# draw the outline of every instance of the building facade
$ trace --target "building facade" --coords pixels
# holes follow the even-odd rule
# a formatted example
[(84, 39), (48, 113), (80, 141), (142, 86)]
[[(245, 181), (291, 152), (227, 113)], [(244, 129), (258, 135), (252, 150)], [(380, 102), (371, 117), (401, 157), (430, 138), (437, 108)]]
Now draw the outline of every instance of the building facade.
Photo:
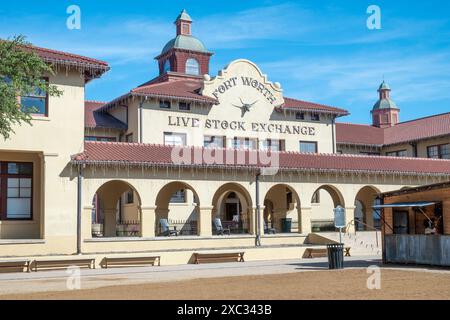
[[(18, 127), (12, 139), (0, 143), (2, 218), (0, 225), (0, 257), (79, 254), (157, 252), (165, 263), (187, 263), (195, 250), (254, 247), (256, 242), (273, 251), (249, 250), (249, 259), (295, 257), (311, 232), (332, 228), (333, 208), (339, 205), (346, 208), (347, 229), (372, 230), (379, 222), (371, 207), (377, 194), (405, 187), (450, 180), (450, 161), (442, 159), (387, 157), (341, 153), (358, 153), (365, 148), (389, 150), (384, 131), (403, 126), (398, 121), (398, 110), (387, 93), (387, 85), (380, 87), (380, 98), (389, 101), (379, 103), (372, 113), (377, 126), (359, 126), (336, 123), (336, 119), (348, 114), (347, 110), (286, 97), (281, 84), (273, 81), (253, 62), (243, 59), (233, 61), (215, 76), (209, 75), (209, 61), (213, 54), (193, 34), (191, 17), (184, 10), (176, 20), (176, 37), (168, 42), (157, 57), (159, 76), (109, 102), (84, 101), (84, 89), (87, 82), (102, 75), (109, 67), (105, 62), (35, 47), (35, 52), (53, 65), (56, 73), (49, 81), (64, 92), (60, 98), (37, 97), (47, 105), (45, 113), (33, 116), (33, 126)], [(223, 227), (230, 230), (231, 236), (218, 236), (218, 218)], [(166, 223), (178, 233), (179, 237), (167, 237)], [(356, 128), (366, 133), (356, 136), (342, 132)], [(369, 130), (384, 133), (368, 134)]]

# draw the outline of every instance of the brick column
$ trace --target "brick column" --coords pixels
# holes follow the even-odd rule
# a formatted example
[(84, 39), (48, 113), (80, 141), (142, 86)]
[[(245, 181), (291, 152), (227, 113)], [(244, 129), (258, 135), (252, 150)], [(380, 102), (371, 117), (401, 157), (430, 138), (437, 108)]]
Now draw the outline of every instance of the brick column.
[(209, 207), (201, 207), (198, 211), (198, 226), (199, 236), (204, 237), (211, 237), (212, 235), (212, 213), (213, 207), (211, 206)]

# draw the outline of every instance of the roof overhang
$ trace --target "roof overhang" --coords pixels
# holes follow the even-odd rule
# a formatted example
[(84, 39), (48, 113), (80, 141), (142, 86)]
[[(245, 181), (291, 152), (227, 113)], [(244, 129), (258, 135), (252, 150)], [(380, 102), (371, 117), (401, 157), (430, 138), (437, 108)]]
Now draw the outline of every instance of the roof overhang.
[(401, 202), (389, 204), (377, 205), (371, 207), (376, 210), (380, 209), (389, 208), (421, 208), (435, 205), (438, 202), (431, 202), (427, 201), (429, 202)]

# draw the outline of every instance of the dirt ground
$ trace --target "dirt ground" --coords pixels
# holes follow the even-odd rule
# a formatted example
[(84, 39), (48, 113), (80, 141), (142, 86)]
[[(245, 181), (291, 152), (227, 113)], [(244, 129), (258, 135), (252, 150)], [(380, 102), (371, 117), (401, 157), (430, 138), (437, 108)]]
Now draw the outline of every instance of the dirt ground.
[(99, 289), (58, 292), (50, 292), (21, 295), (0, 296), (0, 300), (7, 299), (54, 299), (58, 300), (73, 299), (101, 300), (106, 299), (121, 300), (125, 299), (136, 300), (164, 300), (168, 299), (179, 300), (193, 299), (198, 300), (216, 299), (223, 300), (272, 300), (285, 299), (289, 300), (312, 299), (397, 299), (405, 300), (416, 299), (450, 300), (450, 273), (418, 271), (382, 270), (381, 275), (381, 290), (368, 290), (367, 285), (367, 280), (369, 276), (364, 268), (339, 271), (318, 271), (260, 276), (205, 279), (160, 283), (149, 283), (137, 285), (115, 286), (103, 287)]

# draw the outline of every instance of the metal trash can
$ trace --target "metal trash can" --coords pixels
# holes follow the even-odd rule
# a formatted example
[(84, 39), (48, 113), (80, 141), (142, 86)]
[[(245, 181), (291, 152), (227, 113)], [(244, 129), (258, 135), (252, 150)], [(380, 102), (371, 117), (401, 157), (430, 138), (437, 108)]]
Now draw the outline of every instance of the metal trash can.
[(292, 225), (292, 219), (290, 218), (283, 218), (282, 220), (281, 218), (282, 228), (282, 233), (291, 233)]
[(344, 269), (344, 244), (328, 244), (327, 246), (329, 269)]

